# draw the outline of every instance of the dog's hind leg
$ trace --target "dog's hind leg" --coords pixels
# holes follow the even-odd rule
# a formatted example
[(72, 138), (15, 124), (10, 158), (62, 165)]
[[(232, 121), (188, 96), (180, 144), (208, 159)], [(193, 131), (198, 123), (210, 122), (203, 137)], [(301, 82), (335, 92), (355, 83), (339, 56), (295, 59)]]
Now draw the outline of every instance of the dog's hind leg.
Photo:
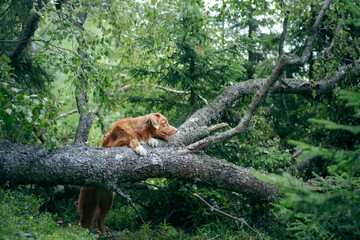
[(99, 202), (98, 204), (99, 208), (99, 212), (97, 218), (97, 222), (99, 230), (103, 233), (105, 233), (105, 224), (104, 226), (106, 216), (110, 209), (111, 209), (113, 201), (113, 197), (114, 195), (112, 190), (108, 191), (106, 190), (100, 189), (99, 196)]
[(97, 188), (93, 187), (82, 187), (81, 191), (80, 192), (78, 203), (78, 210), (80, 214), (80, 223), (83, 228), (87, 228), (90, 229), (94, 220), (96, 213), (97, 209), (97, 205), (96, 194)]

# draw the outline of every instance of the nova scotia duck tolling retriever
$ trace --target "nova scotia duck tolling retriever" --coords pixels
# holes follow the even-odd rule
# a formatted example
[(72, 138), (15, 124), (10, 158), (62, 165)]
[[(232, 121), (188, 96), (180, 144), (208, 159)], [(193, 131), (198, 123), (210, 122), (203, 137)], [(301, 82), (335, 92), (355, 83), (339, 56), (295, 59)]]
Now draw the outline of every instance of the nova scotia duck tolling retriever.
[[(145, 142), (152, 147), (156, 147), (159, 143), (157, 137), (166, 139), (170, 139), (178, 130), (169, 124), (167, 119), (159, 113), (153, 113), (135, 118), (128, 118), (122, 119), (116, 122), (108, 134), (103, 138), (101, 147), (107, 148), (124, 146), (126, 145), (130, 147), (138, 154), (145, 157), (147, 155), (147, 151), (144, 147), (140, 145), (140, 142)], [(113, 190), (105, 190), (97, 187), (85, 186), (81, 188), (81, 189), (78, 201), (78, 210), (80, 214), (80, 223), (83, 228), (90, 228), (94, 220), (96, 214), (98, 214), (97, 219), (98, 229), (105, 234), (105, 228), (104, 224), (106, 216), (112, 205), (113, 201)]]

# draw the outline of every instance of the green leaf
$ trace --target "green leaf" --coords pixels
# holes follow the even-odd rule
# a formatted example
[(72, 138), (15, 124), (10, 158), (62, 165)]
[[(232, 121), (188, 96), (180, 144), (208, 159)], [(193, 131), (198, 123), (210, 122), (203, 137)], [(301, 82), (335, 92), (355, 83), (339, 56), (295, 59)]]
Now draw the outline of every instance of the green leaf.
[(9, 108), (8, 107), (5, 111), (10, 115), (12, 114), (12, 110)]
[(26, 108), (22, 106), (18, 105), (20, 106), (16, 106), (15, 108), (16, 112), (21, 112), (25, 113), (26, 112)]
[(10, 58), (9, 58), (4, 54), (3, 53), (2, 58), (8, 63), (12, 62), (11, 61)]

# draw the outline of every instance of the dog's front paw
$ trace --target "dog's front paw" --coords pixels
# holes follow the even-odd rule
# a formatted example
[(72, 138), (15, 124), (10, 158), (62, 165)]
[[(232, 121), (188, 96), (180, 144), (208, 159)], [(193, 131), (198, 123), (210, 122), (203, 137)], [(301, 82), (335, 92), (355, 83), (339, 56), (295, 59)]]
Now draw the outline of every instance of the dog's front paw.
[(159, 143), (159, 141), (158, 140), (154, 138), (149, 138), (147, 142), (149, 146), (153, 147), (157, 147)]
[(147, 154), (147, 150), (142, 146), (140, 145), (134, 149), (136, 153), (140, 155), (141, 156), (146, 156)]

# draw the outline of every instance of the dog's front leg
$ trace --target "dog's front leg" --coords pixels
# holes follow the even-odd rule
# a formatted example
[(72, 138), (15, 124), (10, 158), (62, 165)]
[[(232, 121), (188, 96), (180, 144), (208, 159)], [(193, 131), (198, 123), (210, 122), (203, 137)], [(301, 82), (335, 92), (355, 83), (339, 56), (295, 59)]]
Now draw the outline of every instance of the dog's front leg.
[(147, 155), (147, 151), (144, 147), (140, 145), (139, 141), (136, 139), (132, 139), (130, 143), (129, 144), (129, 145), (135, 152), (141, 156), (145, 156)]
[(159, 141), (158, 140), (154, 138), (151, 138), (147, 140), (147, 144), (152, 147), (157, 147), (159, 143)]

